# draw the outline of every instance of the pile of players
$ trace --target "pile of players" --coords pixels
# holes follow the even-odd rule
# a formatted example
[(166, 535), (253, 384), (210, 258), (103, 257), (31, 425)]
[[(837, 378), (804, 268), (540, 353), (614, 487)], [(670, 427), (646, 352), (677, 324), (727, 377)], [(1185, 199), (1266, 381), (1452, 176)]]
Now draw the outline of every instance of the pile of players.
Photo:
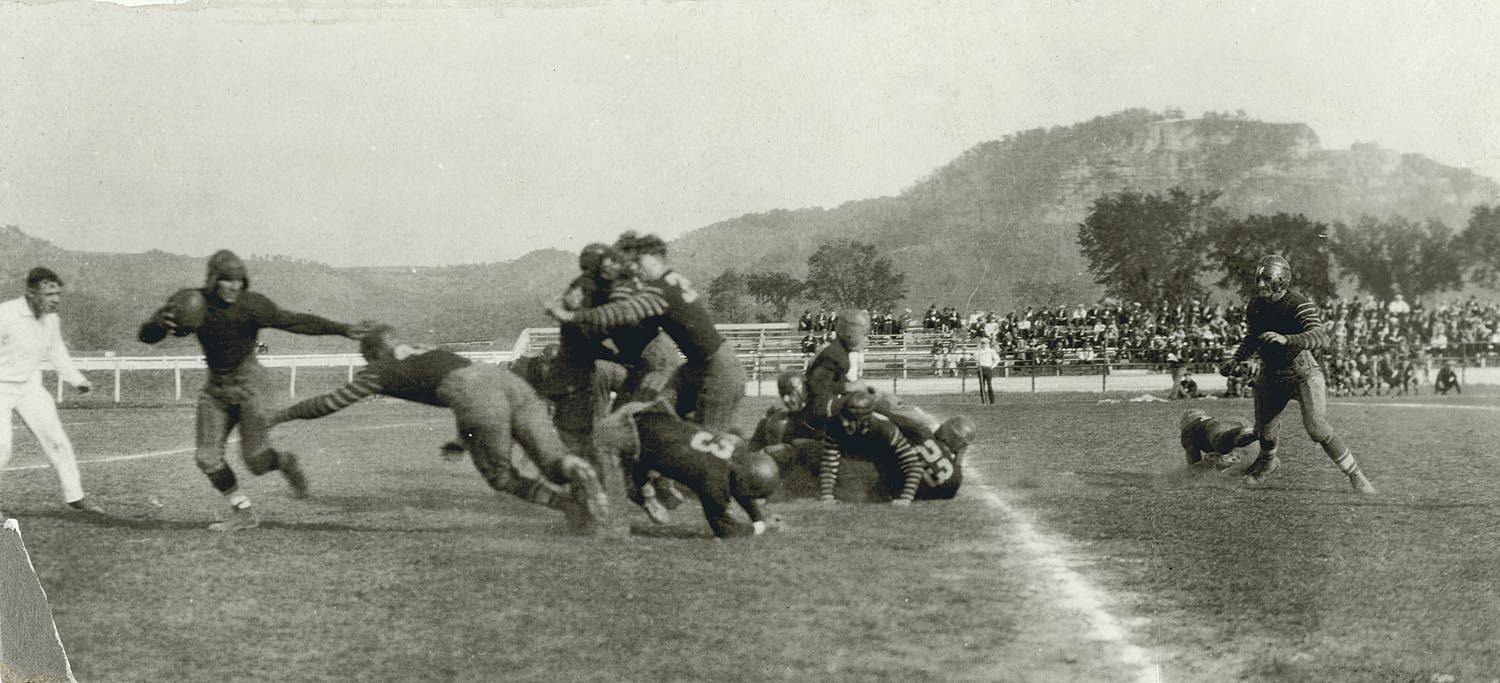
[[(669, 266), (661, 238), (629, 232), (612, 245), (590, 244), (580, 255), (580, 273), (546, 309), (560, 323), (560, 343), (540, 357), (519, 359), (510, 370), (471, 361), (451, 351), (403, 342), (390, 327), (375, 322), (345, 323), (283, 309), (253, 289), (243, 261), (227, 250), (211, 256), (204, 286), (176, 293), (141, 326), (139, 337), (145, 344), (193, 334), (203, 349), (209, 372), (198, 401), (196, 463), (229, 506), (229, 515), (210, 528), (227, 531), (255, 528), (259, 518), (224, 453), (228, 436), (238, 428), (244, 464), (253, 475), (282, 471), (296, 497), (308, 495), (309, 483), (296, 454), (272, 445), (271, 430), (282, 421), (322, 418), (371, 396), (387, 396), (452, 409), (458, 434), (441, 449), (450, 458), (467, 454), (490, 487), (563, 513), (570, 529), (584, 534), (628, 532), (624, 501), (637, 505), (654, 521), (665, 522), (683, 498), (679, 485), (696, 495), (715, 536), (759, 535), (773, 526), (764, 501), (776, 491), (803, 492), (782, 482), (816, 480), (816, 495), (834, 501), (836, 488), (858, 499), (881, 495), (897, 503), (953, 496), (962, 480), (962, 454), (974, 431), (965, 417), (941, 425), (926, 413), (866, 388), (859, 379), (868, 318), (858, 311), (842, 316), (837, 339), (802, 372), (781, 377), (785, 409), (772, 410), (748, 441), (733, 428), (747, 378), (733, 348), (716, 330), (707, 308), (690, 281)], [(341, 335), (357, 341), (367, 362), (344, 387), (283, 407), (275, 405), (276, 390), (256, 356), (257, 334), (263, 327), (310, 335)], [(845, 486), (839, 489), (840, 464), (846, 457), (859, 460)]]

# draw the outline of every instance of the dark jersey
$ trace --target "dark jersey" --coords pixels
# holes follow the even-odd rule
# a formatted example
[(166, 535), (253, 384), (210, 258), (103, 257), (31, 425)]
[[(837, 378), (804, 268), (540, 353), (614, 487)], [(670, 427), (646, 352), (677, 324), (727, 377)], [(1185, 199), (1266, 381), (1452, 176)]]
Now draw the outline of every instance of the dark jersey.
[(819, 470), (819, 492), (821, 498), (832, 499), (837, 482), (840, 459), (846, 455), (872, 461), (882, 471), (882, 475), (900, 478), (898, 499), (911, 500), (915, 498), (922, 483), (925, 470), (923, 457), (902, 434), (893, 422), (877, 412), (864, 421), (865, 428), (852, 434), (844, 428), (843, 420), (833, 419), (828, 421), (824, 432), (823, 445), (824, 453)]
[(328, 393), (304, 400), (282, 411), (282, 419), (316, 419), (341, 410), (367, 397), (379, 394), (440, 407), (449, 407), (438, 394), (439, 385), (455, 370), (472, 365), (471, 361), (450, 351), (442, 349), (429, 349), (398, 346), (398, 352), (408, 349), (416, 352), (397, 359), (375, 361), (361, 369), (349, 383)]
[(1205, 418), (1189, 424), (1181, 433), (1181, 444), (1184, 449), (1190, 449), (1197, 452), (1227, 455), (1239, 447), (1247, 445), (1255, 439), (1254, 431), (1249, 422), (1243, 418)]
[(723, 338), (715, 328), (704, 303), (687, 279), (674, 271), (668, 271), (661, 278), (643, 283), (637, 292), (597, 307), (577, 311), (576, 322), (583, 325), (592, 325), (608, 330), (629, 327), (642, 327), (652, 332), (658, 328), (667, 333), (689, 361), (706, 361), (723, 343)]
[(753, 533), (735, 520), (729, 512), (731, 502), (738, 502), (754, 522), (764, 521), (764, 514), (758, 502), (753, 499), (734, 496), (731, 483), (731, 459), (737, 452), (745, 449), (745, 442), (734, 435), (716, 432), (661, 411), (639, 413), (635, 419), (640, 442), (640, 457), (631, 470), (638, 485), (645, 484), (652, 470), (681, 483), (697, 494), (707, 519), (715, 534), (720, 537)]
[(825, 420), (836, 412), (838, 399), (845, 394), (849, 383), (860, 378), (854, 372), (849, 350), (841, 340), (836, 339), (818, 352), (806, 370), (805, 383), (808, 399), (807, 411), (812, 421)]
[[(1247, 333), (1233, 356), (1235, 361), (1244, 361), (1252, 354), (1258, 352), (1264, 364), (1264, 371), (1274, 377), (1303, 376), (1318, 367), (1309, 350), (1325, 347), (1329, 338), (1323, 325), (1318, 307), (1306, 297), (1295, 291), (1288, 291), (1282, 298), (1274, 302), (1257, 297), (1248, 304), (1246, 312)], [(1259, 338), (1264, 332), (1276, 332), (1288, 337), (1285, 345), (1262, 343)]]
[(907, 420), (899, 422), (893, 419), (903, 435), (920, 457), (923, 468), (922, 479), (916, 498), (950, 498), (955, 495), (962, 482), (962, 458), (936, 439), (933, 430), (920, 422)]
[[(207, 303), (204, 321), (196, 332), (210, 370), (215, 375), (233, 372), (254, 355), (259, 329), (272, 328), (305, 335), (346, 335), (349, 326), (311, 314), (295, 313), (278, 308), (270, 299), (254, 291), (243, 291), (234, 304), (228, 304), (201, 288)], [(156, 317), (141, 326), (138, 336), (143, 343), (156, 343), (165, 337), (169, 331)]]

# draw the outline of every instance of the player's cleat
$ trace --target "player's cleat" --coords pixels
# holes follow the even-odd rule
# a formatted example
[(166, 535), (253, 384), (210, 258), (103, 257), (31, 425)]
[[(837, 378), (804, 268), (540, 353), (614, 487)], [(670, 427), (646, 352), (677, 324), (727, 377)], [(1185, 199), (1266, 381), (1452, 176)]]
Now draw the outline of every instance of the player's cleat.
[(593, 469), (586, 465), (575, 467), (568, 474), (574, 500), (580, 504), (592, 522), (601, 524), (608, 521), (608, 499), (603, 487)]
[(1261, 454), (1245, 471), (1245, 481), (1249, 484), (1263, 484), (1275, 470), (1279, 468), (1279, 458), (1273, 454)]
[(1364, 494), (1374, 494), (1378, 492), (1362, 472), (1356, 472), (1349, 475), (1349, 479), (1353, 490), (1357, 493)]
[(70, 508), (84, 513), (96, 515), (106, 515), (105, 509), (99, 504), (91, 499), (86, 497), (69, 503)]
[(685, 498), (674, 483), (664, 478), (660, 478), (656, 480), (656, 487), (661, 504), (663, 504), (667, 510), (674, 510), (685, 502)]
[(277, 466), (283, 473), (290, 487), (292, 498), (303, 499), (309, 496), (309, 484), (305, 473), (301, 467), (299, 459), (294, 453), (283, 451), (277, 451)]
[(654, 497), (647, 497), (642, 500), (641, 506), (651, 521), (657, 524), (664, 525), (671, 523), (671, 512), (660, 500)]
[(228, 519), (210, 524), (209, 529), (214, 531), (227, 532), (251, 529), (256, 528), (259, 524), (258, 519), (251, 507), (247, 506), (232, 508)]

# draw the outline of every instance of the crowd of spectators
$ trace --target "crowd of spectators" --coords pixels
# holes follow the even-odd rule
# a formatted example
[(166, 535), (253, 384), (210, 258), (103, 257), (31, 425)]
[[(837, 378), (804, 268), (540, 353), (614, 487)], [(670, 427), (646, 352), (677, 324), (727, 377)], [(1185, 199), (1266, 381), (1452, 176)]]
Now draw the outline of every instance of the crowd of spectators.
[[(1232, 352), (1244, 335), (1244, 303), (1227, 304), (1209, 302), (1157, 303), (1123, 302), (1107, 299), (1095, 304), (962, 313), (957, 308), (930, 306), (919, 320), (909, 310), (872, 313), (871, 347), (918, 344), (929, 346), (935, 374), (957, 374), (968, 364), (981, 339), (989, 339), (1006, 364), (1101, 363), (1187, 364), (1195, 373), (1208, 370)], [(1397, 295), (1387, 302), (1372, 297), (1336, 298), (1322, 304), (1322, 316), (1333, 343), (1318, 355), (1329, 371), (1330, 388), (1336, 392), (1378, 391), (1394, 386), (1407, 387), (1418, 375), (1425, 382), (1432, 371), (1433, 357), (1472, 356), (1500, 351), (1500, 303), (1471, 297), (1427, 303)], [(798, 322), (804, 352), (813, 353), (832, 333), (834, 314), (805, 311)]]

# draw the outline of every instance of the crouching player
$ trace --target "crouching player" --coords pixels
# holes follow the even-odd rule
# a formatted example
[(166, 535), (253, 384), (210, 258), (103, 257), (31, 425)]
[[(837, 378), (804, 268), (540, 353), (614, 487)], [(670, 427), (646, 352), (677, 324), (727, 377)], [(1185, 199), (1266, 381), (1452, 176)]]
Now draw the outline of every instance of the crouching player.
[(898, 506), (908, 505), (915, 499), (947, 499), (955, 496), (962, 482), (962, 459), (968, 444), (974, 437), (973, 423), (967, 418), (959, 417), (942, 424), (936, 431), (917, 435), (921, 440), (914, 444), (892, 420), (876, 411), (877, 397), (869, 392), (857, 391), (845, 396), (835, 418), (827, 423), (818, 471), (819, 499), (826, 502), (834, 502), (842, 458), (866, 459), (874, 464), (879, 476), (881, 493)]
[[(624, 462), (637, 486), (644, 485), (653, 471), (676, 481), (697, 494), (706, 518), (716, 537), (759, 535), (768, 529), (764, 501), (775, 489), (780, 478), (776, 461), (763, 450), (750, 450), (744, 440), (733, 434), (712, 429), (680, 418), (664, 403), (627, 403), (596, 428), (595, 448), (602, 454), (618, 457)], [(733, 517), (730, 509), (737, 502), (752, 522), (747, 526)]]
[(1187, 465), (1192, 466), (1203, 462), (1217, 469), (1224, 469), (1240, 460), (1234, 453), (1236, 449), (1256, 442), (1257, 435), (1247, 419), (1239, 418), (1211, 418), (1204, 410), (1193, 409), (1185, 412), (1180, 420), (1180, 442), (1185, 452)]
[[(361, 339), (361, 352), (368, 364), (349, 383), (329, 393), (301, 401), (270, 416), (269, 426), (296, 419), (317, 419), (331, 414), (376, 394), (452, 409), (463, 446), (468, 450), (477, 469), (492, 488), (565, 513), (573, 530), (584, 531), (607, 518), (607, 501), (596, 472), (585, 460), (567, 451), (551, 423), (545, 403), (523, 379), (500, 367), (474, 362), (447, 350), (396, 343), (390, 337), (391, 327), (375, 324)], [(536, 478), (512, 462), (512, 443), (518, 443), (546, 478)]]

